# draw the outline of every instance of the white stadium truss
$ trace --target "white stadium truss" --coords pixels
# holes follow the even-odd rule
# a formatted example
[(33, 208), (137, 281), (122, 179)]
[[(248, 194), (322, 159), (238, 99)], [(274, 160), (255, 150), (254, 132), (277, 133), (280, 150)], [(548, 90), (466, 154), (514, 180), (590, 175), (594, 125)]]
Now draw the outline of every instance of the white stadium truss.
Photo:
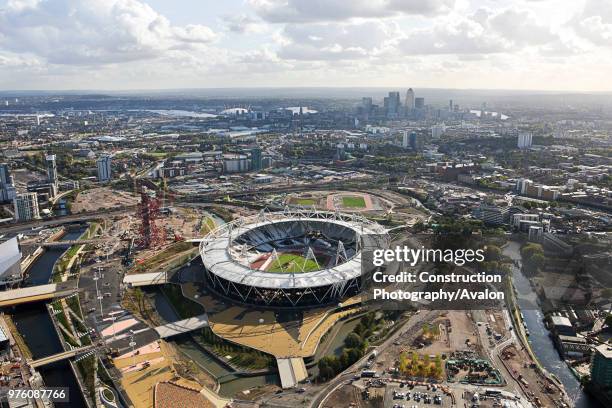
[[(285, 208), (282, 212), (261, 212), (257, 215), (241, 218), (222, 225), (206, 235), (200, 244), (200, 253), (209, 287), (222, 295), (244, 303), (268, 306), (313, 306), (335, 302), (359, 292), (361, 288), (361, 254), (362, 237), (367, 236), (380, 240), (381, 247), (388, 243), (387, 230), (382, 226), (359, 215)], [(275, 273), (251, 268), (249, 255), (253, 253), (253, 247), (247, 248), (247, 243), (239, 243), (246, 236), (260, 241), (257, 246), (267, 247), (267, 240), (292, 239), (291, 234), (307, 233), (311, 230), (323, 231), (338, 242), (337, 252), (334, 257), (336, 264), (312, 271), (293, 273)], [(353, 249), (348, 256), (346, 245), (352, 245)], [(308, 248), (308, 256), (313, 256), (312, 251)]]

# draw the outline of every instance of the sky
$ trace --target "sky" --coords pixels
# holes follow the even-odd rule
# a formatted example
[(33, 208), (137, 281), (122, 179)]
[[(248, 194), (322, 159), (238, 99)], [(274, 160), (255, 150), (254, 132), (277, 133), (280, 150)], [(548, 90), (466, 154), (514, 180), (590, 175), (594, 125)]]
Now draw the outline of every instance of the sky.
[(265, 87), (356, 87), (559, 90), (564, 91), (612, 91), (612, 0), (216, 0), (0, 0), (0, 90), (122, 90)]

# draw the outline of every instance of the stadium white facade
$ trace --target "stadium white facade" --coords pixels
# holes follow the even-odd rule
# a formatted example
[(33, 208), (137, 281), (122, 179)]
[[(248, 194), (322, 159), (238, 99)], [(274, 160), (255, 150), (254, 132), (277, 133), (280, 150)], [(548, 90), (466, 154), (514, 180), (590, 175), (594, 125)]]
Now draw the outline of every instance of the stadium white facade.
[[(267, 213), (262, 211), (259, 215), (239, 219), (221, 226), (207, 235), (200, 244), (200, 253), (205, 269), (205, 274), (209, 288), (223, 296), (248, 304), (279, 307), (304, 307), (335, 303), (360, 291), (362, 268), (361, 259), (364, 237), (368, 237), (368, 243), (375, 237), (377, 247), (388, 244), (388, 236), (385, 228), (360, 216), (333, 212), (286, 210), (281, 212)], [(277, 253), (302, 253), (304, 262), (309, 261), (317, 267), (306, 270), (293, 267), (291, 271), (277, 270), (273, 272), (260, 265), (278, 262)]]

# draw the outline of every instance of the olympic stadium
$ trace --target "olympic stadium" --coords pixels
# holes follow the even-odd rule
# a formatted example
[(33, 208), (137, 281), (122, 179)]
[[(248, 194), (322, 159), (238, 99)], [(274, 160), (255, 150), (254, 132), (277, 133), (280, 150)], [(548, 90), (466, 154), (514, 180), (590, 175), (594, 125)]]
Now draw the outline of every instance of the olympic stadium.
[(378, 224), (358, 215), (334, 212), (308, 211), (286, 209), (281, 212), (261, 212), (257, 215), (241, 218), (221, 226), (207, 234), (201, 242), (199, 249), (205, 270), (207, 285), (210, 289), (227, 298), (246, 304), (273, 307), (309, 307), (341, 302), (342, 299), (355, 295), (361, 290), (362, 250), (367, 245), (385, 246), (388, 242), (387, 230)]

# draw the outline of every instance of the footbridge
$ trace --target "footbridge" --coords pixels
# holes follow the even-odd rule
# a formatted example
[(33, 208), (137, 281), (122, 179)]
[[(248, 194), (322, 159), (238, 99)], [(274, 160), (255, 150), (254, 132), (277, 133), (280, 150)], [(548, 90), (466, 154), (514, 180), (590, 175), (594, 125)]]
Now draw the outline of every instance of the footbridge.
[(49, 364), (63, 360), (74, 357), (78, 355), (86, 353), (93, 350), (95, 348), (95, 344), (76, 348), (49, 356), (40, 358), (40, 359), (29, 361), (29, 365), (33, 368), (37, 368)]
[(170, 283), (170, 280), (173, 274), (166, 271), (155, 272), (134, 274), (124, 276), (123, 282), (130, 287), (136, 287), (154, 285), (160, 285)]
[(64, 297), (74, 293), (78, 290), (75, 282), (65, 282), (61, 283), (57, 283), (34, 286), (8, 290), (0, 292), (0, 307), (12, 306), (20, 304), (50, 299), (60, 297)]
[(205, 327), (208, 327), (209, 323), (207, 314), (203, 314), (198, 316), (197, 316), (170, 323), (156, 327), (155, 330), (162, 339), (174, 336), (180, 334), (185, 333)]

